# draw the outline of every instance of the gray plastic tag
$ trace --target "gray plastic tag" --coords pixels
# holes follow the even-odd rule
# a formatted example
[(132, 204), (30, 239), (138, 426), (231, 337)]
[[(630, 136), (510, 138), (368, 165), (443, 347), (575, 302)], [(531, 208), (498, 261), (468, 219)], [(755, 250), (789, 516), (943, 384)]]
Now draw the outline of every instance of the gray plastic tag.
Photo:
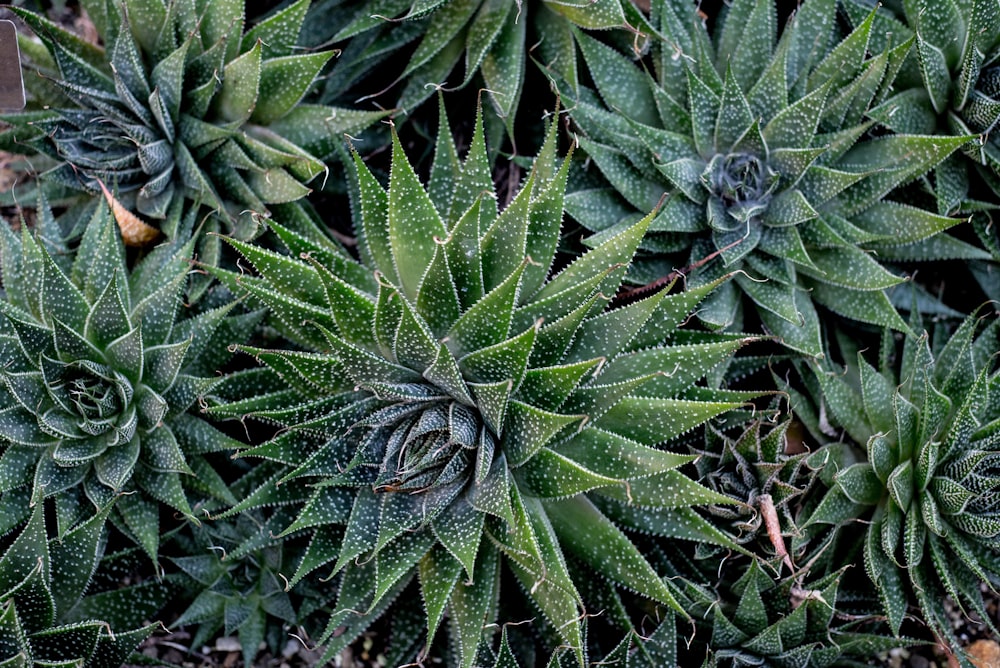
[(25, 96), (15, 24), (9, 20), (0, 20), (0, 109), (14, 110), (21, 109), (25, 106)]

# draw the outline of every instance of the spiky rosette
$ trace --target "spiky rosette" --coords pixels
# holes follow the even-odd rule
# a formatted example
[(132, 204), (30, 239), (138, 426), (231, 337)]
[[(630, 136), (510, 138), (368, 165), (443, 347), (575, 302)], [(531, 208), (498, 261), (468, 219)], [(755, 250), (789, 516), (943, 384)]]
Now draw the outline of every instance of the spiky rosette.
[(326, 170), (322, 160), (331, 151), (335, 137), (361, 129), (382, 115), (299, 103), (333, 52), (293, 53), (310, 0), (300, 0), (243, 33), (244, 2), (237, 0), (96, 0), (85, 3), (106, 48), (102, 51), (27, 9), (11, 8), (43, 40), (52, 64), (34, 63), (42, 73), (55, 79), (65, 98), (48, 108), (5, 118), (15, 126), (5, 139), (32, 146), (60, 162), (44, 176), (67, 186), (98, 194), (101, 182), (127, 196), (124, 203), (148, 217), (163, 219), (173, 198), (189, 198), (218, 210), (267, 212), (267, 204), (294, 201), (310, 191), (306, 184)]
[(574, 99), (569, 112), (584, 134), (580, 142), (603, 176), (568, 197), (567, 210), (585, 226), (599, 233), (592, 243), (614, 234), (667, 195), (665, 206), (650, 224), (644, 247), (648, 261), (635, 264), (630, 280), (652, 283), (680, 265), (696, 286), (741, 269), (736, 279), (716, 291), (700, 308), (699, 319), (713, 327), (740, 326), (742, 305), (752, 304), (766, 327), (792, 348), (818, 357), (823, 352), (815, 303), (855, 320), (906, 330), (906, 326), (882, 291), (904, 280), (880, 264), (886, 260), (931, 257), (983, 257), (983, 252), (938, 233), (960, 222), (884, 197), (895, 188), (923, 175), (970, 138), (902, 134), (870, 138), (866, 111), (888, 95), (913, 41), (895, 44), (875, 34), (875, 11), (843, 40), (835, 43), (836, 0), (805, 1), (776, 42), (776, 14), (773, 0), (738, 0), (724, 13), (712, 39), (694, 10), (658, 1), (657, 26), (664, 38), (653, 53), (655, 77), (644, 72), (620, 52), (584, 34), (577, 38), (597, 90), (560, 84), (561, 91)]
[[(511, 132), (524, 85), (525, 68), (536, 42), (541, 59), (576, 79), (573, 27), (600, 30), (622, 28), (632, 33), (653, 33), (645, 16), (628, 0), (576, 3), (548, 0), (528, 3), (487, 0), (378, 1), (352, 0), (347, 2), (324, 0), (316, 3), (303, 39), (309, 44), (343, 43), (343, 52), (323, 86), (322, 98), (333, 101), (357, 98), (357, 86), (371, 81), (371, 71), (379, 71), (381, 87), (399, 85), (395, 105), (410, 113), (433, 94), (436, 87), (461, 88), (480, 77), (496, 110)], [(393, 64), (388, 60), (411, 43), (416, 45), (394, 82), (386, 76)], [(455, 72), (461, 62), (465, 73)]]
[[(1000, 145), (993, 131), (1000, 120), (1000, 5), (994, 0), (975, 0), (971, 2), (908, 0), (902, 4), (904, 24), (896, 23), (892, 29), (901, 34), (909, 30), (915, 34), (915, 55), (906, 64), (914, 71), (906, 73), (915, 86), (902, 86), (870, 115), (895, 132), (934, 133), (976, 137), (964, 145), (961, 152), (951, 157), (935, 169), (933, 184), (939, 213), (968, 212), (995, 206), (1000, 195)], [(975, 177), (977, 172), (992, 192), (992, 198)]]
[(112, 496), (125, 493), (111, 516), (156, 559), (158, 538), (158, 502), (166, 503), (187, 516), (194, 516), (185, 490), (220, 503), (233, 503), (233, 495), (201, 455), (230, 447), (232, 440), (189, 411), (218, 380), (214, 372), (230, 356), (225, 347), (230, 337), (245, 338), (258, 316), (228, 316), (233, 304), (206, 311), (194, 317), (181, 318), (179, 308), (189, 272), (192, 242), (160, 246), (130, 272), (117, 226), (103, 201), (92, 214), (70, 265), (62, 268), (25, 225), (18, 236), (6, 225), (0, 227), (0, 260), (4, 292), (0, 307), (6, 325), (0, 339), (0, 440), (3, 448), (0, 466), (6, 472), (0, 490), (5, 494), (23, 487), (29, 489), (33, 504), (53, 496), (61, 526), (71, 524), (92, 506), (103, 507)]
[(819, 470), (827, 461), (823, 450), (812, 454), (788, 435), (792, 420), (787, 419), (767, 430), (762, 420), (756, 421), (737, 438), (714, 430), (706, 430), (706, 443), (695, 465), (704, 484), (715, 491), (743, 501), (745, 505), (710, 506), (709, 510), (718, 525), (727, 524), (734, 540), (745, 546), (756, 544), (755, 553), (773, 555), (777, 561), (792, 566), (785, 544), (786, 537), (797, 532), (796, 517), (803, 495), (811, 486)]
[[(329, 563), (340, 577), (339, 602), (321, 642), (329, 641), (328, 658), (384, 613), (416, 575), (424, 602), (428, 644), (445, 618), (451, 621), (458, 665), (472, 666), (481, 640), (489, 644), (500, 595), (499, 571), (504, 563), (582, 666), (585, 660), (580, 595), (568, 559), (618, 586), (680, 611), (669, 582), (663, 581), (622, 529), (733, 545), (689, 508), (696, 504), (733, 502), (691, 481), (678, 468), (694, 459), (659, 447), (723, 411), (742, 405), (751, 395), (695, 385), (708, 370), (724, 361), (747, 340), (723, 337), (669, 348), (662, 344), (708, 289), (670, 296), (665, 291), (608, 312), (606, 296), (615, 293), (651, 217), (638, 222), (550, 277), (558, 239), (569, 163), (555, 161), (555, 129), (518, 196), (497, 216), (480, 117), (468, 158), (461, 164), (443, 123), (429, 189), (420, 184), (396, 139), (388, 193), (356, 155), (360, 264), (334, 245), (308, 241), (273, 224), (293, 255), (284, 257), (236, 240), (229, 241), (257, 269), (258, 277), (217, 274), (270, 306), (289, 336), (313, 353), (246, 348), (269, 368), (253, 374), (282, 378), (278, 391), (211, 409), (216, 415), (269, 419), (290, 428), (272, 441), (246, 453), (286, 462), (292, 467), (280, 485), (267, 485), (231, 511), (286, 500), (288, 480), (311, 479), (317, 488), (286, 533), (314, 528), (314, 539), (291, 583)], [(303, 453), (303, 440), (317, 446)]]
[(856, 443), (866, 445), (868, 461), (847, 467), (836, 476), (834, 487), (804, 526), (840, 525), (871, 511), (864, 546), (865, 568), (878, 590), (892, 629), (898, 632), (908, 604), (907, 581), (928, 625), (959, 652), (944, 605), (946, 596), (975, 611), (989, 624), (980, 592), (980, 583), (1000, 584), (1000, 474), (1000, 374), (996, 362), (1000, 321), (992, 315), (985, 327), (975, 315), (966, 320), (954, 335), (933, 354), (926, 336), (906, 338), (898, 374), (886, 360), (878, 371), (861, 356), (847, 375), (816, 370), (830, 413)]
[(190, 646), (200, 646), (221, 634), (239, 637), (245, 666), (252, 666), (263, 642), (275, 656), (279, 654), (287, 641), (288, 628), (300, 624), (300, 612), (303, 618), (329, 604), (333, 591), (329, 585), (324, 592), (303, 582), (292, 592), (287, 591), (281, 573), (293, 567), (304, 546), (276, 537), (295, 516), (291, 508), (282, 508), (273, 513), (253, 511), (228, 520), (215, 520), (198, 525), (189, 524), (184, 535), (173, 537), (182, 555), (168, 560), (184, 574), (186, 591), (198, 593), (172, 625), (197, 627)]
[[(6, 666), (79, 666), (83, 668), (117, 668), (126, 662), (138, 644), (155, 629), (155, 624), (125, 632), (113, 630), (105, 620), (78, 616), (80, 612), (91, 607), (95, 599), (84, 597), (103, 553), (103, 532), (104, 520), (114, 500), (97, 514), (51, 539), (46, 534), (45, 504), (36, 504), (24, 528), (7, 548), (0, 562), (0, 660)], [(105, 606), (128, 605), (137, 591), (124, 588), (103, 600)], [(128, 621), (129, 628), (151, 611), (139, 601), (132, 609), (137, 616)]]
[[(685, 620), (669, 613), (658, 621), (646, 618), (642, 631), (632, 631), (593, 665), (623, 666), (627, 668), (660, 668), (664, 666), (700, 666), (704, 668), (822, 668), (828, 666), (862, 666), (866, 659), (914, 640), (887, 636), (878, 618), (865, 615), (843, 615), (838, 608), (841, 571), (810, 582), (802, 582), (803, 574), (794, 579), (774, 580), (762, 561), (738, 559), (724, 562), (724, 573), (716, 592), (691, 583), (684, 589), (689, 594), (687, 605), (696, 626), (692, 636)], [(507, 642), (510, 633), (505, 631), (495, 668), (521, 667)], [(549, 668), (559, 668), (568, 664), (558, 662), (562, 655), (557, 651), (548, 664)], [(733, 582), (727, 576), (729, 572), (740, 573)], [(711, 568), (713, 579), (719, 566), (715, 563)]]
[[(904, 643), (900, 640), (884, 633), (878, 633), (876, 628), (865, 629), (865, 623), (872, 625), (875, 619), (863, 618), (846, 623), (837, 621), (837, 603), (841, 572), (833, 573), (813, 582), (803, 583), (793, 578), (775, 581), (760, 561), (754, 560), (747, 564), (737, 580), (728, 587), (721, 600), (705, 592), (694, 604), (695, 618), (706, 622), (704, 633), (696, 634), (695, 652), (705, 652), (702, 668), (742, 667), (757, 666), (819, 668), (836, 665), (856, 665), (853, 660), (867, 659)], [(675, 624), (674, 620), (666, 620), (665, 624)]]

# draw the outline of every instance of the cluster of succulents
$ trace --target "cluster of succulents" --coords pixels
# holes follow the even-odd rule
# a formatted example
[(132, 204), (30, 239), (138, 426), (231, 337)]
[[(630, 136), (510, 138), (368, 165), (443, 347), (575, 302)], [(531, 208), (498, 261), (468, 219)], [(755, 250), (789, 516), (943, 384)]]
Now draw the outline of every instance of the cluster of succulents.
[[(286, 475), (268, 486), (307, 480), (316, 489), (286, 533), (310, 527), (314, 540), (292, 583), (327, 563), (341, 579), (338, 609), (321, 641), (346, 623), (327, 655), (363, 631), (391, 605), (393, 596), (417, 574), (426, 606), (428, 643), (447, 613), (459, 643), (460, 666), (473, 666), (484, 629), (493, 629), (500, 591), (494, 580), (505, 563), (528, 590), (530, 598), (582, 662), (581, 598), (566, 556), (616, 584), (683, 613), (670, 590), (618, 526), (632, 526), (639, 509), (665, 509), (657, 524), (644, 518), (643, 529), (675, 537), (697, 537), (696, 528), (681, 520), (695, 502), (736, 502), (698, 485), (676, 470), (694, 457), (656, 448), (726, 409), (738, 408), (753, 395), (693, 385), (745, 342), (740, 339), (661, 346), (691, 307), (691, 293), (670, 296), (667, 289), (611, 312), (606, 308), (649, 221), (648, 217), (549, 276), (557, 245), (569, 161), (538, 160), (516, 198), (498, 216), (491, 193), (482, 124), (478, 122), (469, 154), (461, 164), (445, 149), (435, 159), (453, 163), (434, 172), (460, 174), (453, 193), (432, 179), (425, 191), (395, 140), (388, 193), (355, 155), (359, 187), (361, 264), (330, 247), (281, 234), (300, 257), (273, 253), (231, 238), (230, 242), (256, 270), (257, 276), (222, 275), (223, 282), (264, 302), (305, 350), (245, 348), (279, 378), (277, 391), (211, 408), (212, 415), (271, 419), (287, 429), (257, 451), (296, 443)], [(657, 370), (685, 360), (689, 368), (668, 377)], [(352, 620), (356, 610), (371, 612)]]
[(830, 29), (836, 17), (837, 1), (821, 0), (805, 4), (776, 40), (776, 8), (768, 2), (737, 2), (711, 38), (702, 23), (667, 5), (659, 17), (658, 29), (669, 36), (655, 53), (656, 77), (634, 68), (626, 77), (629, 57), (590, 37), (579, 41), (597, 90), (563, 84), (581, 143), (606, 181), (572, 193), (570, 209), (584, 227), (606, 235), (630, 219), (629, 209), (648, 210), (667, 197), (647, 236), (643, 261), (635, 265), (632, 280), (642, 283), (654, 280), (672, 266), (690, 266), (689, 280), (701, 285), (734, 270), (741, 274), (709, 299), (698, 317), (710, 327), (739, 329), (746, 318), (743, 309), (751, 305), (764, 325), (793, 349), (818, 357), (822, 352), (818, 304), (843, 317), (900, 330), (907, 329), (884, 292), (905, 280), (882, 262), (938, 257), (983, 258), (983, 250), (953, 240), (946, 251), (939, 250), (941, 232), (962, 221), (888, 197), (892, 190), (927, 173), (975, 136), (922, 134), (906, 126), (889, 135), (870, 133), (876, 122), (868, 112), (891, 92), (913, 42), (874, 40), (876, 10), (838, 42)]
[(49, 182), (97, 194), (104, 183), (138, 213), (152, 219), (164, 219), (174, 199), (194, 200), (233, 220), (241, 210), (267, 211), (267, 204), (295, 201), (311, 191), (307, 185), (328, 170), (323, 161), (341, 135), (362, 129), (381, 115), (300, 102), (334, 52), (297, 53), (295, 49), (310, 0), (300, 0), (244, 32), (244, 3), (238, 0), (222, 2), (132, 1), (98, 0), (85, 3), (104, 48), (98, 48), (35, 12), (14, 8), (14, 13), (36, 33), (44, 49), (30, 49), (31, 67), (55, 90), (44, 111), (9, 116), (4, 146), (22, 153), (27, 146), (56, 162), (44, 175)]
[(359, 650), (384, 665), (512, 666), (853, 666), (901, 646), (941, 652), (965, 668), (973, 665), (950, 610), (961, 610), (980, 634), (999, 636), (989, 600), (1000, 588), (1000, 315), (1000, 236), (992, 218), (1000, 200), (1000, 0), (806, 0), (790, 15), (774, 0), (738, 0), (707, 13), (688, 0), (411, 0), (341, 1), (79, 0), (77, 31), (43, 2), (0, 9), (18, 23), (29, 105), (0, 116), (0, 144), (17, 184), (0, 198), (0, 665), (106, 667), (151, 660), (164, 624), (186, 629), (191, 653), (232, 636), (247, 667), (304, 643), (313, 664), (336, 664)]
[(878, 590), (890, 626), (898, 633), (906, 610), (906, 589), (911, 589), (927, 623), (941, 636), (954, 639), (943, 601), (949, 595), (958, 606), (976, 611), (993, 628), (983, 603), (980, 583), (1000, 580), (1000, 497), (996, 475), (1000, 449), (1000, 372), (992, 361), (1000, 349), (1000, 320), (993, 318), (985, 325), (973, 313), (945, 343), (936, 340), (933, 353), (927, 336), (906, 338), (897, 364), (885, 359), (878, 370), (860, 356), (843, 375), (822, 367), (815, 370), (833, 418), (857, 443), (866, 445), (867, 459), (840, 470), (829, 493), (802, 526), (839, 525), (871, 512), (864, 544), (864, 567)]

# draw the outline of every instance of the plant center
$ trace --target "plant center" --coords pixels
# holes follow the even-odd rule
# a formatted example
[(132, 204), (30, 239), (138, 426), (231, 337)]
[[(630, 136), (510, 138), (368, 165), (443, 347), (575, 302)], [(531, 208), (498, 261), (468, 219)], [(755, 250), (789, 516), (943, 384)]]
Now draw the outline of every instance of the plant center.
[(396, 418), (384, 423), (368, 434), (367, 438), (384, 444), (385, 448), (380, 471), (374, 486), (375, 491), (407, 491), (412, 493), (466, 482), (477, 456), (477, 450), (482, 447), (495, 449), (496, 437), (484, 423), (477, 411), (455, 401), (436, 400), (397, 404), (379, 412), (387, 417), (394, 413)]
[(767, 206), (778, 181), (778, 174), (768, 167), (766, 163), (754, 154), (748, 153), (716, 154), (709, 162), (701, 176), (703, 185), (720, 204), (726, 215), (719, 220), (713, 220), (712, 226), (720, 230), (729, 231), (746, 224), (751, 220), (760, 216)]
[(65, 372), (61, 381), (61, 388), (68, 397), (70, 405), (65, 407), (81, 418), (78, 425), (81, 430), (90, 435), (97, 435), (105, 433), (116, 427), (120, 417), (126, 410), (132, 395), (132, 386), (125, 377), (104, 365), (82, 362), (76, 362), (66, 366)]

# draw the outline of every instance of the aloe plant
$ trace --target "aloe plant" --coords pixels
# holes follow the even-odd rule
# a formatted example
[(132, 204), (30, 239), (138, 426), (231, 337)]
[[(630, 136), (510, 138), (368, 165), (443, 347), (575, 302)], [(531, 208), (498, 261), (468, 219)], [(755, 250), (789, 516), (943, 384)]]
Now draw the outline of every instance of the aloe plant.
[(1000, 117), (1000, 8), (994, 0), (977, 0), (969, 2), (909, 0), (904, 2), (894, 27), (897, 32), (912, 31), (915, 38), (914, 54), (906, 64), (912, 71), (909, 77), (916, 85), (902, 87), (871, 113), (872, 117), (896, 132), (935, 133), (959, 136), (973, 136), (958, 153), (935, 168), (932, 186), (939, 213), (969, 212), (997, 206), (1000, 190), (1000, 145), (991, 135)]
[(27, 47), (32, 65), (43, 77), (28, 76), (42, 83), (54, 78), (61, 96), (55, 100), (38, 99), (47, 106), (3, 118), (14, 127), (5, 133), (4, 146), (22, 153), (27, 145), (58, 162), (43, 177), (68, 187), (99, 194), (101, 183), (118, 192), (125, 206), (152, 219), (164, 219), (174, 198), (194, 200), (232, 217), (246, 209), (266, 214), (268, 204), (293, 201), (311, 191), (307, 184), (328, 171), (323, 162), (342, 133), (356, 132), (383, 115), (300, 103), (333, 52), (294, 53), (309, 1), (299, 0), (244, 32), (244, 3), (239, 0), (93, 0), (83, 3), (97, 29), (105, 48), (97, 48), (38, 14), (16, 7), (11, 9), (37, 34), (45, 48)]
[[(343, 43), (343, 52), (324, 83), (322, 97), (334, 101), (348, 99), (353, 102), (360, 84), (369, 84), (373, 72), (379, 72), (379, 88), (401, 87), (395, 105), (409, 114), (432, 95), (437, 87), (464, 88), (471, 82), (481, 80), (496, 111), (511, 134), (525, 81), (525, 69), (534, 54), (575, 80), (577, 71), (573, 27), (595, 30), (621, 29), (630, 41), (637, 31), (648, 37), (652, 31), (645, 16), (629, 0), (609, 0), (601, 3), (552, 1), (514, 3), (495, 0), (433, 0), (427, 3), (410, 0), (390, 0), (339, 2), (328, 0), (316, 3), (304, 40), (308, 43)], [(394, 82), (385, 77), (388, 60), (410, 45), (414, 45)]]
[(841, 572), (833, 573), (810, 583), (791, 578), (775, 581), (758, 560), (743, 565), (743, 572), (721, 600), (712, 595), (704, 595), (694, 606), (708, 627), (699, 637), (705, 643), (703, 668), (758, 666), (818, 668), (829, 666), (863, 665), (863, 661), (902, 644), (913, 644), (880, 632), (874, 619), (863, 617), (846, 622), (838, 621), (837, 607)]
[(602, 177), (589, 173), (567, 200), (567, 209), (582, 224), (596, 232), (593, 244), (617, 232), (665, 197), (643, 243), (645, 262), (637, 262), (629, 278), (636, 283), (654, 283), (680, 266), (692, 285), (703, 285), (737, 269), (738, 277), (720, 288), (700, 307), (699, 318), (710, 327), (740, 327), (744, 305), (753, 307), (766, 327), (792, 349), (818, 357), (822, 351), (817, 303), (846, 318), (907, 330), (883, 291), (905, 280), (884, 262), (948, 257), (985, 258), (983, 251), (939, 233), (961, 222), (888, 197), (896, 188), (923, 176), (973, 136), (898, 134), (872, 137), (868, 111), (889, 95), (914, 42), (877, 35), (875, 9), (842, 41), (835, 37), (837, 1), (806, 1), (777, 38), (776, 12), (772, 0), (739, 0), (723, 12), (712, 36), (692, 8), (654, 1), (653, 22), (661, 37), (652, 56), (652, 74), (646, 73), (622, 53), (584, 34), (576, 36), (597, 91), (562, 82), (554, 75), (581, 135), (580, 142)]
[(763, 420), (757, 420), (736, 437), (716, 430), (706, 430), (706, 442), (695, 465), (702, 483), (717, 492), (744, 501), (743, 505), (722, 505), (708, 507), (716, 526), (725, 527), (737, 542), (759, 555), (774, 559), (774, 566), (780, 570), (786, 564), (790, 573), (794, 568), (786, 543), (787, 538), (798, 533), (797, 517), (806, 493), (813, 485), (821, 469), (828, 463), (829, 455), (823, 448), (811, 453), (798, 439), (802, 436), (788, 437), (794, 421), (790, 417), (767, 429)]
[[(4, 290), (0, 308), (5, 324), (0, 340), (0, 468), (4, 471), (0, 491), (5, 495), (26, 489), (31, 505), (54, 499), (60, 533), (116, 496), (123, 495), (110, 517), (156, 560), (159, 537), (159, 507), (162, 502), (192, 520), (196, 516), (188, 498), (230, 504), (236, 500), (204, 455), (232, 448), (235, 442), (198, 415), (198, 401), (219, 381), (215, 371), (231, 356), (225, 347), (233, 340), (246, 340), (261, 314), (233, 315), (233, 302), (186, 317), (181, 308), (194, 241), (160, 245), (130, 270), (117, 226), (108, 208), (102, 203), (93, 209), (79, 245), (70, 256), (58, 259), (23, 223), (20, 234), (0, 225), (0, 263)], [(43, 220), (52, 213), (42, 208)]]
[(184, 575), (184, 589), (191, 593), (189, 604), (173, 623), (174, 627), (197, 626), (190, 646), (199, 647), (222, 633), (239, 638), (244, 665), (252, 666), (263, 642), (274, 656), (279, 655), (289, 636), (305, 617), (329, 604), (330, 593), (322, 591), (323, 583), (300, 583), (293, 592), (286, 591), (287, 582), (282, 574), (293, 568), (302, 551), (302, 546), (275, 536), (295, 518), (291, 509), (284, 508), (267, 516), (259, 510), (228, 520), (217, 520), (189, 526), (190, 536), (177, 537), (175, 541), (183, 556), (171, 557), (168, 561)]
[[(775, 580), (760, 560), (734, 559), (723, 563), (716, 591), (691, 581), (685, 587), (688, 608), (697, 626), (692, 630), (681, 617), (669, 614), (643, 620), (643, 629), (629, 632), (594, 664), (644, 668), (671, 666), (791, 668), (814, 668), (826, 666), (863, 666), (872, 657), (904, 644), (915, 644), (912, 639), (894, 638), (884, 633), (884, 625), (874, 616), (844, 614), (839, 608), (841, 571), (812, 581), (804, 581), (806, 575), (803, 571), (793, 578)], [(506, 628), (495, 667), (511, 668), (528, 665), (512, 651)], [(570, 665), (561, 661), (566, 653), (556, 651), (548, 664), (549, 668)], [(738, 574), (733, 582), (727, 580), (731, 573)], [(716, 571), (720, 566), (716, 562), (708, 570)]]
[(843, 430), (867, 451), (867, 461), (854, 464), (837, 473), (832, 490), (803, 526), (814, 530), (829, 524), (838, 527), (870, 512), (863, 548), (865, 570), (875, 584), (892, 631), (898, 633), (910, 600), (915, 600), (930, 628), (955, 649), (964, 665), (970, 665), (963, 656), (944, 607), (945, 597), (980, 614), (985, 624), (992, 625), (983, 605), (980, 583), (1000, 583), (997, 459), (1000, 455), (1000, 374), (996, 367), (1000, 321), (993, 314), (984, 320), (975, 314), (969, 317), (948, 341), (932, 352), (927, 336), (906, 338), (898, 365), (891, 362), (892, 338), (885, 341), (879, 370), (867, 362), (861, 354), (845, 375), (821, 368), (815, 370), (830, 413)]
[(287, 243), (290, 255), (280, 255), (234, 239), (228, 241), (260, 275), (214, 274), (272, 307), (281, 328), (303, 351), (242, 348), (266, 365), (233, 384), (256, 383), (273, 391), (211, 408), (212, 415), (267, 420), (287, 428), (273, 440), (244, 453), (288, 466), (227, 514), (291, 499), (290, 487), (308, 482), (316, 488), (284, 534), (310, 529), (314, 538), (291, 583), (324, 566), (341, 580), (336, 608), (322, 637), (328, 659), (389, 610), (398, 595), (416, 576), (422, 596), (427, 643), (432, 643), (445, 618), (450, 622), (457, 665), (472, 665), (498, 614), (500, 566), (504, 563), (581, 666), (586, 655), (580, 616), (582, 601), (569, 559), (623, 587), (684, 614), (673, 593), (622, 529), (733, 544), (690, 509), (694, 504), (733, 502), (693, 482), (677, 469), (694, 459), (660, 446), (754, 395), (694, 384), (746, 342), (742, 336), (669, 347), (661, 343), (709, 289), (671, 295), (665, 290), (609, 312), (607, 302), (620, 283), (651, 215), (549, 277), (554, 262), (569, 162), (556, 163), (554, 127), (522, 190), (500, 215), (496, 211), (480, 117), (469, 154), (461, 164), (443, 123), (429, 186), (425, 191), (395, 138), (388, 192), (355, 155), (360, 263), (334, 245), (309, 241), (272, 221), (272, 230)]
[[(29, 520), (6, 550), (0, 562), (0, 663), (6, 666), (79, 666), (89, 668), (117, 668), (125, 663), (134, 650), (155, 628), (155, 624), (126, 631), (113, 631), (106, 620), (90, 618), (73, 619), (74, 609), (92, 604), (84, 595), (101, 558), (104, 519), (114, 503), (114, 499), (94, 516), (68, 529), (60, 537), (47, 538), (44, 503), (35, 505)], [(136, 602), (123, 590), (103, 602), (129, 605)], [(134, 606), (133, 611), (141, 615), (142, 604)]]

